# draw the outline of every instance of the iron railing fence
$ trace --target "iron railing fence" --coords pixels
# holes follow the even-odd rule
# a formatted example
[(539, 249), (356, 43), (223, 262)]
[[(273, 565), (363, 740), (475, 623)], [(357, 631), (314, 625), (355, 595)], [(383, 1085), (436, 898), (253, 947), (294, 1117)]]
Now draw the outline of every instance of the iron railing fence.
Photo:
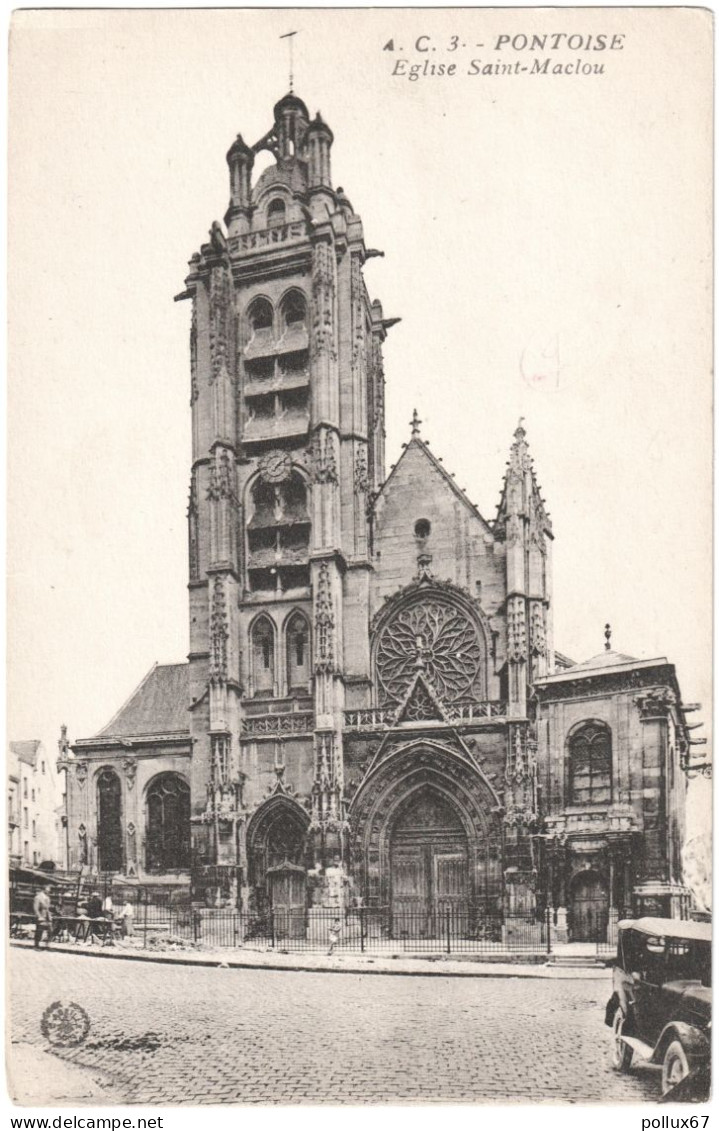
[[(326, 908), (276, 908), (263, 914), (226, 908), (199, 908), (191, 902), (189, 890), (168, 886), (127, 884), (110, 878), (67, 888), (57, 895), (54, 916), (81, 917), (90, 892), (97, 891), (103, 900), (110, 894), (119, 930), (124, 929), (118, 916), (126, 901), (133, 907), (132, 930), (143, 946), (172, 943), (218, 948), (257, 946), (289, 951), (328, 951), (331, 930), (336, 924), (337, 912)], [(365, 906), (343, 910), (334, 951), (403, 954), (552, 954), (560, 950), (567, 937), (559, 938), (557, 920), (551, 911), (522, 914), (504, 914), (495, 902), (442, 904), (429, 911), (410, 907)], [(591, 938), (584, 940), (601, 958), (609, 957), (616, 952), (618, 922), (623, 914), (613, 907), (605, 918), (599, 919)], [(23, 911), (29, 921), (32, 917), (32, 900), (14, 901), (11, 910)]]
[(339, 917), (330, 909), (276, 909), (264, 915), (220, 909), (170, 908), (164, 919), (147, 904), (147, 918), (142, 907), (134, 932), (152, 941), (160, 931), (172, 939), (221, 948), (253, 945), (291, 952), (304, 951), (327, 952), (335, 936), (334, 952), (350, 952), (459, 954), (464, 953), (490, 954), (517, 953), (545, 954), (550, 952), (551, 934), (547, 917), (485, 915), (466, 908), (441, 908), (431, 913), (397, 912), (390, 909), (365, 907), (345, 910)]

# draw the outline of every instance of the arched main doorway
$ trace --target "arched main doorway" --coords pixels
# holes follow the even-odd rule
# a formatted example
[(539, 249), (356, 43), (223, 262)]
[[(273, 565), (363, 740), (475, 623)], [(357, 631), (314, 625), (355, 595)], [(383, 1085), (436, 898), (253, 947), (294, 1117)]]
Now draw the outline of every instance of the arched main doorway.
[(436, 789), (425, 787), (416, 791), (399, 809), (390, 834), (390, 884), (394, 933), (427, 936), (440, 935), (447, 913), (454, 919), (467, 914), (469, 881), (468, 870), (469, 855), (466, 831), (458, 812), (451, 802)]
[(366, 908), (391, 909), (397, 923), (403, 915), (408, 926), (400, 931), (419, 930), (419, 921), (423, 917), (422, 935), (437, 929), (437, 915), (453, 914), (457, 930), (472, 930), (476, 920), (500, 919), (503, 901), (503, 864), (500, 802), (491, 784), (469, 760), (437, 742), (422, 739), (395, 750), (367, 776), (354, 797), (349, 812), (352, 831), (351, 843), (354, 872), (359, 877)]
[(570, 940), (574, 942), (601, 942), (606, 941), (609, 905), (608, 889), (600, 875), (592, 869), (578, 874), (571, 884), (570, 921)]

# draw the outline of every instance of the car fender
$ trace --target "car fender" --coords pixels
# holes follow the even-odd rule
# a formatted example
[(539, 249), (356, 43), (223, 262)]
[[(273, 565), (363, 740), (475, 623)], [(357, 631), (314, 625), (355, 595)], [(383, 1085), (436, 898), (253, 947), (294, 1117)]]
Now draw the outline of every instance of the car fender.
[(615, 1013), (617, 1008), (621, 1007), (626, 1018), (625, 1031), (629, 1036), (633, 1031), (634, 1020), (633, 1013), (633, 1000), (627, 992), (627, 987), (623, 985), (619, 985), (614, 991), (607, 1004), (605, 1011), (605, 1024), (610, 1027), (612, 1026)]
[(616, 1010), (620, 1004), (617, 992), (615, 991), (608, 1001), (605, 1010), (605, 1025), (612, 1027)]
[(661, 1034), (650, 1059), (650, 1063), (661, 1063), (669, 1044), (674, 1040), (679, 1040), (683, 1046), (689, 1058), (693, 1060), (699, 1060), (708, 1058), (710, 1054), (710, 1045), (706, 1035), (700, 1030), (685, 1022), (676, 1021), (667, 1024)]

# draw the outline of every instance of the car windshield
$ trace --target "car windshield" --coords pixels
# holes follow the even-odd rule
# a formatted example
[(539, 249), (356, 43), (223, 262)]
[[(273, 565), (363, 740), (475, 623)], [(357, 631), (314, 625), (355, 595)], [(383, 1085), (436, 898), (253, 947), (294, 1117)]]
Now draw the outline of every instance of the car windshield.
[(620, 964), (627, 973), (637, 974), (642, 980), (657, 985), (680, 980), (696, 980), (706, 987), (711, 987), (711, 945), (706, 942), (647, 935), (633, 930), (622, 931), (620, 939)]

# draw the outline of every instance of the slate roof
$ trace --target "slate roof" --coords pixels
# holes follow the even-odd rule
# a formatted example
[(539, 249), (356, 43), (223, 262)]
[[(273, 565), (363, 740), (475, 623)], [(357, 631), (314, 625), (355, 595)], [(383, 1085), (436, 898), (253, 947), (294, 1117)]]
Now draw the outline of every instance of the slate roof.
[(189, 664), (154, 665), (125, 703), (110, 721), (95, 737), (128, 737), (154, 734), (189, 733)]
[(637, 658), (611, 650), (607, 651), (606, 650), (585, 661), (574, 664), (567, 671), (574, 673), (580, 671), (601, 670), (619, 665), (639, 663)]
[(22, 761), (32, 766), (36, 766), (37, 752), (41, 744), (41, 740), (21, 740), (19, 741), (11, 741), (9, 744), (11, 752), (15, 755)]
[(540, 686), (559, 683), (563, 681), (579, 679), (583, 677), (600, 676), (613, 672), (617, 673), (643, 669), (649, 669), (669, 664), (665, 656), (642, 660), (611, 650), (601, 653), (587, 660), (568, 667), (559, 667), (551, 674), (535, 680), (535, 685)]

